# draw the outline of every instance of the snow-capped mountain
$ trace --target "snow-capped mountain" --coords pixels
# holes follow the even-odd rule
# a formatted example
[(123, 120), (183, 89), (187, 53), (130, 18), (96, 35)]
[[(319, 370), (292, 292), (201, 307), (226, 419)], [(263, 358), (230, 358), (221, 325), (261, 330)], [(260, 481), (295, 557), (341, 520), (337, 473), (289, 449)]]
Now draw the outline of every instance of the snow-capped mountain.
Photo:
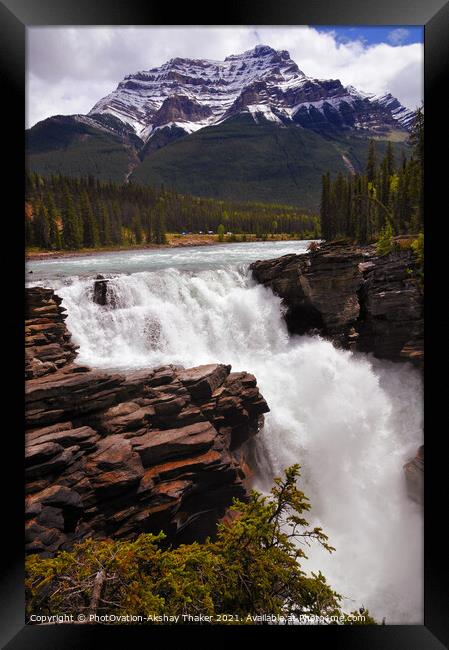
[(379, 156), (383, 156), (390, 140), (394, 140), (396, 155), (407, 155), (408, 131), (413, 120), (413, 113), (404, 107), (390, 94), (374, 96), (337, 81), (309, 78), (291, 58), (287, 51), (278, 51), (260, 44), (252, 50), (217, 61), (174, 58), (159, 67), (127, 75), (113, 92), (96, 103), (87, 115), (53, 116), (33, 126), (27, 133), (27, 159), (29, 168), (43, 175), (94, 176), (102, 181), (131, 182), (143, 185), (164, 186), (186, 194), (245, 201), (287, 204), (317, 211), (320, 202), (322, 173), (360, 173), (365, 167), (369, 140), (375, 136)]
[(223, 61), (175, 58), (159, 67), (126, 76), (119, 84), (116, 90), (96, 103), (87, 116), (77, 116), (80, 121), (91, 121), (108, 130), (124, 129), (146, 143), (160, 130), (176, 131), (177, 135), (195, 132), (205, 127), (218, 124), (240, 113), (249, 113), (256, 123), (264, 119), (281, 125), (294, 124), (317, 131), (331, 129), (384, 133), (395, 128), (408, 129), (413, 119), (413, 113), (401, 105), (398, 100), (389, 94), (379, 97), (360, 92), (351, 86), (345, 87), (337, 80), (318, 80), (305, 75), (285, 50), (277, 51), (268, 46), (258, 45), (254, 49), (228, 57)]

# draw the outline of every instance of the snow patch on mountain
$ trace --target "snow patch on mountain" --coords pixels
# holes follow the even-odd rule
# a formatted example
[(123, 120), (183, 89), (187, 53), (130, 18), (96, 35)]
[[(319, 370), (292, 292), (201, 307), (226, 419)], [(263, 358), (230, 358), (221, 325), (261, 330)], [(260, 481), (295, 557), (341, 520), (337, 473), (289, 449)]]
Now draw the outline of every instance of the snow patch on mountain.
[(300, 108), (305, 107), (309, 109), (314, 108), (322, 112), (325, 105), (327, 105), (335, 108), (339, 108), (343, 101), (350, 105), (353, 105), (353, 97), (349, 95), (345, 95), (341, 97), (331, 97), (322, 99), (315, 101), (311, 101), (301, 102), (292, 108), (291, 115), (294, 116), (298, 112)]
[(259, 123), (258, 116), (263, 116), (263, 118), (269, 121), (277, 123), (283, 125), (282, 120), (278, 116), (274, 114), (270, 106), (262, 104), (258, 105), (248, 105), (246, 108), (253, 118), (256, 123)]

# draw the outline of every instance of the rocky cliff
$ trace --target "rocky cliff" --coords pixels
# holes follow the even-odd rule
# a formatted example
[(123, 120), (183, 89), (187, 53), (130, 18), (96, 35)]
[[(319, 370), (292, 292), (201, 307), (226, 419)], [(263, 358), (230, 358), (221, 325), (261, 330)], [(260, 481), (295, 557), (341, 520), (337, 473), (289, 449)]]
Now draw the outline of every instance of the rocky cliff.
[(255, 262), (251, 266), (254, 278), (259, 282), (269, 287), (282, 298), (286, 308), (286, 320), (291, 333), (319, 333), (344, 347), (366, 352), (372, 352), (376, 357), (394, 360), (408, 360), (418, 366), (422, 366), (424, 357), (423, 338), (423, 293), (417, 278), (417, 264), (413, 253), (409, 248), (401, 249), (381, 257), (377, 255), (374, 246), (360, 247), (339, 244), (324, 244), (317, 250), (304, 255), (287, 255), (280, 258)]
[(249, 470), (245, 458), (245, 442), (258, 432), (268, 407), (258, 390), (255, 377), (245, 372), (233, 373), (230, 366), (214, 364), (187, 369), (169, 366), (125, 374), (100, 372), (74, 363), (76, 353), (65, 325), (61, 301), (51, 289), (32, 288), (27, 290), (26, 350), (26, 551), (49, 555), (88, 536), (128, 538), (142, 532), (166, 532), (169, 541), (177, 543), (203, 539), (214, 532), (217, 521), (224, 515), (233, 497), (245, 498)]

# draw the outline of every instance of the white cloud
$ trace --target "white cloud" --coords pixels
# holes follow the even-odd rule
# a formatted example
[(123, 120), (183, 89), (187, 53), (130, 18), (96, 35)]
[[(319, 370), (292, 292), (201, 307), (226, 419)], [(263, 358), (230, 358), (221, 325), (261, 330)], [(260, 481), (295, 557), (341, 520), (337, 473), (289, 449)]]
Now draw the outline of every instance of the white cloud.
[(388, 41), (393, 45), (398, 45), (402, 44), (406, 40), (409, 35), (409, 31), (405, 28), (398, 28), (391, 31), (388, 35)]
[(160, 65), (172, 57), (223, 59), (227, 56), (252, 48), (258, 43), (267, 44), (277, 49), (287, 49), (304, 74), (320, 78), (337, 78), (362, 90), (376, 93), (390, 91), (406, 106), (413, 108), (420, 104), (423, 94), (423, 48), (422, 44), (402, 45), (381, 44), (368, 46), (360, 40), (339, 43), (334, 33), (324, 33), (308, 27), (45, 27), (28, 29), (27, 104), (27, 124), (31, 125), (53, 114), (85, 113), (102, 97), (112, 91), (126, 74)]

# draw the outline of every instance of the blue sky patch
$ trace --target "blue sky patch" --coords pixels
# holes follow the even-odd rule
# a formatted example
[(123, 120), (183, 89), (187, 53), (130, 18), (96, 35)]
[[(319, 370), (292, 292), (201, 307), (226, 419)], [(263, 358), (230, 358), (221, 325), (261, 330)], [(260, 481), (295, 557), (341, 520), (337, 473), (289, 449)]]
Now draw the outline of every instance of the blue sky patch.
[(391, 45), (407, 45), (415, 43), (423, 43), (424, 37), (424, 28), (420, 26), (397, 25), (389, 26), (325, 26), (315, 25), (314, 27), (318, 32), (331, 33), (335, 35), (337, 42), (346, 43), (351, 41), (360, 40), (366, 46), (375, 45), (381, 43), (385, 43)]

